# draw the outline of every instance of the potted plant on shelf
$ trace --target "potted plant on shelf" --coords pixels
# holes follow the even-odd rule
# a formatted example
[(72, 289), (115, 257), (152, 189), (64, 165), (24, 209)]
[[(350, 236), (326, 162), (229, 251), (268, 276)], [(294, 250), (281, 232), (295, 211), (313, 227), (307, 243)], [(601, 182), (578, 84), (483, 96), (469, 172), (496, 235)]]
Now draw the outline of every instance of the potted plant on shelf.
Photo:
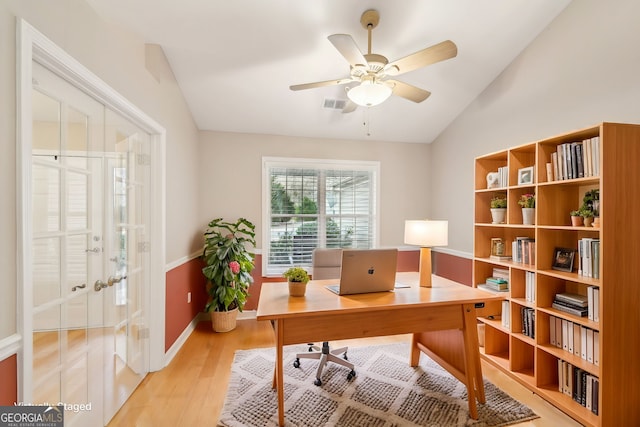
[(283, 276), (288, 279), (289, 292), (291, 296), (304, 296), (306, 291), (306, 286), (310, 279), (307, 271), (300, 267), (291, 267), (283, 273)]
[(254, 255), (249, 250), (255, 246), (255, 225), (243, 218), (239, 218), (236, 222), (228, 222), (218, 217), (208, 224), (208, 228), (204, 234), (205, 244), (202, 257), (206, 266), (202, 270), (204, 275), (207, 279), (207, 289), (210, 299), (205, 307), (206, 311), (211, 313), (213, 330), (217, 332), (226, 332), (235, 328), (238, 311), (242, 311), (247, 299), (249, 286), (254, 281), (250, 273), (254, 268)]
[(522, 210), (523, 224), (527, 225), (531, 225), (535, 223), (535, 194), (530, 193), (526, 193), (521, 195), (517, 205), (521, 206)]
[(584, 209), (581, 213), (583, 218), (583, 222), (584, 226), (589, 227), (591, 226), (594, 220), (594, 212), (591, 210)]
[(583, 225), (583, 221), (582, 212), (579, 208), (570, 212), (571, 220), (571, 225), (574, 226), (581, 226)]
[(507, 199), (505, 195), (499, 194), (498, 195), (494, 195), (490, 202), (490, 207), (492, 218), (492, 223), (497, 224), (504, 223), (507, 205)]

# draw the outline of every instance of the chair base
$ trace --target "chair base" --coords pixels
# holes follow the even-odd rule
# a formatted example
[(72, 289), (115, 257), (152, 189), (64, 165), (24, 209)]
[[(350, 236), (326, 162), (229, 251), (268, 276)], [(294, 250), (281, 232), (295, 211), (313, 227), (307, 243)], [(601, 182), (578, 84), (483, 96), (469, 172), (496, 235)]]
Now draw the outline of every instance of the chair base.
[[(296, 369), (300, 367), (300, 358), (311, 359), (317, 359), (319, 362), (316, 373), (316, 379), (313, 383), (318, 386), (322, 385), (321, 375), (324, 367), (329, 361), (351, 369), (346, 379), (351, 380), (356, 376), (353, 363), (347, 361), (347, 355), (348, 347), (344, 347), (333, 350), (330, 349), (328, 342), (323, 342), (322, 348), (310, 344), (309, 352), (296, 354), (296, 359), (293, 364)], [(338, 357), (342, 354), (343, 358)]]

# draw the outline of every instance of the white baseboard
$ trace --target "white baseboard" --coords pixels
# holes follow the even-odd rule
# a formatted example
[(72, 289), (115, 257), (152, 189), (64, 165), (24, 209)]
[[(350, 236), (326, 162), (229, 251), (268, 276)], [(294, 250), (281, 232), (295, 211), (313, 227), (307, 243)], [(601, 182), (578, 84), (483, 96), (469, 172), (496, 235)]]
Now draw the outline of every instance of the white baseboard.
[(195, 329), (197, 324), (201, 321), (207, 319), (205, 313), (201, 313), (193, 319), (176, 340), (165, 354), (164, 359), (163, 367), (166, 367), (172, 360), (184, 344), (191, 334)]

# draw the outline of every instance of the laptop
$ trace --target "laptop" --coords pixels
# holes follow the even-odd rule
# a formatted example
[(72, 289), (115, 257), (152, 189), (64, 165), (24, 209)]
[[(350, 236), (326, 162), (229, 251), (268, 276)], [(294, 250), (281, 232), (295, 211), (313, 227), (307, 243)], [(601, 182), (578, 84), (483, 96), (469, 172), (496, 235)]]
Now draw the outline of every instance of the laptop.
[(344, 249), (342, 252), (342, 260), (340, 278), (339, 284), (327, 285), (326, 288), (339, 295), (346, 295), (390, 291), (397, 287), (407, 287), (403, 285), (396, 286), (397, 249), (370, 249), (366, 250), (352, 249)]

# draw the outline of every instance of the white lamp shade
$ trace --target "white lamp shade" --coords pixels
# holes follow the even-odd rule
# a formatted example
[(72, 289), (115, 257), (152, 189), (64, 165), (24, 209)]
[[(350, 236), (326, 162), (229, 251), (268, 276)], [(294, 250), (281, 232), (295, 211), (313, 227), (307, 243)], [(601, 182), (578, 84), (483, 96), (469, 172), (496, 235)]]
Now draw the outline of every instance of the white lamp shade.
[(405, 220), (405, 229), (404, 242), (405, 244), (414, 245), (425, 247), (445, 246), (448, 245), (448, 221), (416, 220)]
[(351, 101), (361, 106), (369, 107), (377, 105), (388, 99), (392, 92), (392, 89), (388, 86), (384, 84), (375, 82), (368, 80), (364, 80), (361, 84), (348, 90), (347, 95)]

